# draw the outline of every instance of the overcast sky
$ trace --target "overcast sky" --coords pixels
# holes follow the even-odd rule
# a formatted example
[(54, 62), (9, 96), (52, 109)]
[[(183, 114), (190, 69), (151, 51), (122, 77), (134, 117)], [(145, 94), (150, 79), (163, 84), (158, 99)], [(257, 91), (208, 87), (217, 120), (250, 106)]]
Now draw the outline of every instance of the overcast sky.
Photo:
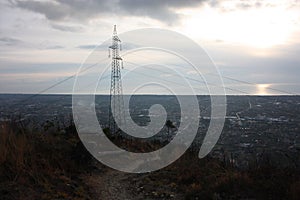
[[(117, 24), (120, 33), (140, 28), (162, 28), (176, 31), (189, 37), (203, 47), (215, 63), (224, 77), (225, 86), (228, 94), (242, 94), (242, 92), (250, 94), (284, 94), (279, 91), (270, 90), (270, 88), (286, 91), (286, 94), (300, 94), (300, 77), (300, 0), (266, 0), (262, 1), (248, 0), (138, 0), (9, 0), (1, 0), (0, 8), (0, 93), (36, 93), (77, 72), (78, 68), (95, 47), (111, 37), (113, 25)], [(73, 79), (47, 91), (51, 93), (72, 93)], [(229, 78), (238, 79), (245, 82), (237, 82)], [(246, 82), (255, 83), (249, 86)]]

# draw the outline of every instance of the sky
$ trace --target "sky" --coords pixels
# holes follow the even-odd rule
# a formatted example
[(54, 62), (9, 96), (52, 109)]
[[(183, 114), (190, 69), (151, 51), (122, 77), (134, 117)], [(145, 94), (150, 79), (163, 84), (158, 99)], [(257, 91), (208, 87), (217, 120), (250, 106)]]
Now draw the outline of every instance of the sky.
[[(188, 37), (202, 46), (218, 68), (225, 84), (226, 94), (257, 94), (261, 95), (280, 94), (300, 94), (300, 4), (300, 0), (266, 0), (262, 1), (250, 0), (150, 0), (24, 0), (1, 0), (0, 8), (0, 93), (38, 93), (46, 88), (75, 74), (80, 66), (87, 58), (95, 47), (111, 37), (114, 23), (120, 33), (142, 28), (160, 28), (175, 31)], [(130, 77), (128, 82), (124, 76), (123, 88), (134, 87), (146, 80), (140, 76), (144, 73), (159, 76), (156, 72), (146, 70)], [(72, 93), (74, 78), (46, 91), (48, 93)], [(141, 93), (163, 93), (165, 92), (154, 87), (149, 87)], [(124, 74), (131, 64), (124, 62)], [(171, 77), (166, 85), (178, 80)], [(186, 70), (186, 76), (193, 75)], [(193, 82), (193, 87), (201, 87)], [(160, 77), (166, 77), (166, 72)], [(150, 55), (150, 59), (157, 55)]]

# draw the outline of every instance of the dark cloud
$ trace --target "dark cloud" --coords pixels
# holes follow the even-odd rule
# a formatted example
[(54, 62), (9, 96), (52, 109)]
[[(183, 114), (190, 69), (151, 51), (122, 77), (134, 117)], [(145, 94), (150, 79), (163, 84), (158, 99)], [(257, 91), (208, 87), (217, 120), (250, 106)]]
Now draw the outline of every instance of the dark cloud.
[(145, 16), (162, 21), (166, 22), (167, 23), (171, 23), (176, 22), (179, 18), (181, 16), (177, 14), (174, 10), (175, 10), (179, 8), (190, 8), (199, 6), (202, 3), (206, 1), (204, 0), (184, 0), (186, 1), (178, 0), (120, 0), (119, 3), (120, 11), (124, 13), (124, 14), (136, 16)]
[(9, 46), (15, 46), (28, 48), (32, 48), (41, 50), (45, 50), (60, 49), (65, 48), (65, 47), (60, 45), (54, 44), (52, 43), (54, 42), (48, 41), (46, 40), (38, 44), (30, 43), (15, 38), (9, 37), (1, 37), (0, 40), (0, 45)]
[[(76, 47), (80, 49), (85, 49), (92, 50), (96, 48), (96, 50), (106, 50), (109, 48), (105, 45), (101, 45), (99, 46), (95, 44), (89, 44), (85, 45), (81, 45)], [(137, 48), (141, 47), (140, 46), (136, 44), (125, 42), (123, 42), (122, 45), (122, 49), (125, 50), (129, 50)]]
[(166, 23), (174, 23), (181, 17), (174, 10), (181, 8), (195, 7), (198, 6), (205, 1), (212, 1), (210, 0), (141, 0), (73, 0), (64, 0), (48, 1), (44, 2), (31, 0), (25, 1), (16, 0), (13, 3), (14, 6), (25, 9), (45, 15), (46, 18), (53, 21), (74, 20), (87, 20), (95, 17), (113, 15), (137, 16), (148, 17), (162, 21)]
[(71, 32), (81, 32), (83, 29), (83, 27), (79, 26), (62, 25), (60, 24), (51, 24), (52, 28), (62, 31)]
[(22, 8), (39, 13), (43, 14), (50, 20), (61, 20), (67, 17), (68, 16), (70, 11), (68, 6), (64, 4), (60, 4), (54, 1), (52, 2), (48, 1), (44, 2), (36, 1), (14, 1), (15, 5), (21, 8)]
[[(266, 1), (266, 2), (259, 0), (237, 0), (235, 4), (235, 7), (238, 9), (245, 10), (252, 9), (263, 8), (261, 7), (268, 8), (273, 8), (277, 6), (278, 6), (278, 2), (275, 2), (275, 1), (271, 3)], [(285, 4), (288, 9), (288, 7), (292, 7), (298, 4), (297, 3), (296, 1), (294, 2), (286, 2)]]
[(54, 72), (60, 73), (63, 72), (71, 72), (69, 71), (76, 73), (77, 68), (82, 64), (78, 63), (34, 63), (22, 62), (14, 61), (8, 62), (2, 61), (0, 69), (1, 73), (0, 74), (9, 73), (31, 73)]
[(55, 42), (47, 40), (45, 40), (43, 41), (38, 44), (29, 44), (31, 47), (36, 48), (40, 50), (50, 50), (61, 49), (65, 48), (65, 47), (55, 43)]
[(237, 8), (244, 9), (248, 9), (253, 7), (253, 4), (250, 2), (251, 3), (247, 2), (240, 2), (242, 3), (238, 3), (237, 6), (236, 4)]
[(10, 46), (21, 43), (22, 41), (18, 39), (9, 37), (4, 37), (0, 38), (0, 44), (4, 44), (5, 45)]
[(83, 49), (94, 49), (98, 46), (96, 45), (81, 45), (76, 48)]
[(47, 46), (43, 49), (51, 50), (56, 49), (63, 49), (64, 47), (65, 46), (58, 45), (54, 45), (52, 46)]
[[(263, 2), (259, 1), (247, 0), (239, 0), (241, 1), (237, 2), (236, 7), (239, 9), (245, 10), (253, 8), (259, 8), (263, 6)], [(264, 5), (267, 7), (268, 7), (268, 5)]]

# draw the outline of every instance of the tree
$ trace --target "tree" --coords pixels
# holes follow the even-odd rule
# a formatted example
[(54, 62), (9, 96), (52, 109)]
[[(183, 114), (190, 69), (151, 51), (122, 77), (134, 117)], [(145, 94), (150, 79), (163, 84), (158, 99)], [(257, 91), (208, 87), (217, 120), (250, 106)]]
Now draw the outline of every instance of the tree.
[(166, 125), (168, 129), (168, 135), (170, 133), (170, 129), (175, 128), (176, 128), (172, 121), (171, 120), (167, 120), (166, 123)]

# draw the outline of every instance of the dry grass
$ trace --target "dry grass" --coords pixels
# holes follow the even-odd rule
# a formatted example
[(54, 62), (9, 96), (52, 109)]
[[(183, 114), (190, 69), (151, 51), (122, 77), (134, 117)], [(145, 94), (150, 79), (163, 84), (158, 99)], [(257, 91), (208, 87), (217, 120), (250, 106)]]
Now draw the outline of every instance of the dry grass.
[(80, 156), (85, 153), (81, 148), (78, 152), (79, 140), (76, 134), (68, 135), (60, 135), (37, 133), (29, 132), (19, 127), (17, 123), (5, 123), (0, 126), (0, 187), (0, 193), (1, 199), (43, 199), (66, 198), (64, 199), (88, 198), (87, 191), (83, 189), (84, 185), (78, 177), (84, 170), (85, 166), (81, 165), (76, 159), (76, 152)]
[[(26, 167), (28, 160), (26, 159), (26, 155), (28, 155), (32, 154), (32, 146), (28, 136), (25, 135), (25, 133), (15, 133), (12, 128), (10, 128), (8, 124), (3, 124), (0, 129), (0, 160), (1, 170), (6, 169), (5, 173), (1, 173), (2, 175), (6, 175), (9, 180), (16, 180), (17, 177), (19, 173), (23, 172)], [(14, 176), (9, 176), (12, 175)]]
[(264, 166), (259, 169), (255, 168), (243, 171), (230, 167), (224, 167), (224, 164), (218, 160), (209, 157), (199, 160), (195, 152), (188, 151), (179, 159), (168, 167), (135, 179), (131, 182), (145, 188), (146, 192), (156, 191), (158, 196), (163, 195), (168, 191), (181, 197), (187, 199), (279, 199), (289, 199), (294, 200), (299, 199), (300, 193), (300, 178), (299, 169), (292, 168), (288, 169), (277, 169), (272, 166)]
[[(79, 179), (81, 173), (85, 173), (92, 165), (88, 162), (90, 158), (88, 153), (84, 149), (72, 127), (68, 127), (64, 130), (73, 130), (63, 134), (38, 132), (36, 133), (28, 131), (15, 123), (0, 125), (0, 199), (89, 199), (89, 191), (81, 179)], [(299, 198), (300, 194), (300, 178), (299, 169), (277, 169), (269, 165), (258, 168), (250, 168), (245, 171), (240, 171), (231, 167), (227, 167), (220, 161), (209, 157), (199, 160), (195, 152), (188, 151), (181, 158), (171, 165), (165, 168), (155, 172), (139, 176), (132, 180), (128, 180), (133, 190), (136, 188), (143, 186), (144, 193), (154, 194), (153, 198), (163, 195), (165, 199), (171, 197), (171, 194), (178, 194), (187, 199), (228, 199), (290, 199), (295, 200)], [(160, 144), (148, 144), (132, 140), (125, 143), (126, 148), (141, 151), (147, 151), (157, 148)], [(115, 138), (115, 144), (124, 144), (124, 138)], [(138, 190), (135, 195), (139, 195)]]

